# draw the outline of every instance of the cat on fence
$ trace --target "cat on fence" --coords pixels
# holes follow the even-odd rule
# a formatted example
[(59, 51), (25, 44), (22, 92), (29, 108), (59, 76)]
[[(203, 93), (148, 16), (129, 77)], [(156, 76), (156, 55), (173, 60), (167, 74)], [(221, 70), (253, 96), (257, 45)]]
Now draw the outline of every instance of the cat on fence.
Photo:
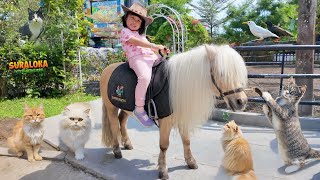
[[(42, 10), (40, 7), (38, 11), (34, 11), (28, 8), (28, 22), (23, 26), (19, 28), (19, 32), (22, 38), (23, 39), (27, 39), (30, 41), (35, 41), (39, 36), (41, 32), (43, 24), (43, 19)], [(22, 40), (21, 40), (23, 44), (26, 41)]]
[(315, 150), (311, 148), (303, 134), (300, 124), (299, 120), (298, 109), (298, 105), (301, 99), (306, 91), (307, 86), (297, 86), (293, 80), (292, 76), (284, 86), (282, 90), (281, 95), (274, 100), (268, 92), (262, 92), (257, 88), (254, 90), (267, 102), (263, 106), (263, 110), (270, 122), (273, 126), (276, 136), (278, 143), (278, 148), (280, 156), (287, 166), (285, 170), (286, 173), (291, 173), (298, 170), (311, 161), (320, 160), (320, 152)]
[(23, 116), (22, 120), (18, 121), (16, 125), (14, 126), (13, 131), (13, 135), (7, 139), (8, 146), (10, 150), (13, 150), (20, 158), (25, 151), (29, 162), (37, 161), (41, 161), (42, 157), (38, 154), (43, 138), (44, 132), (43, 128), (42, 123), (45, 118), (44, 110), (42, 104), (38, 107), (34, 108), (30, 108), (25, 104)]
[(227, 173), (233, 177), (238, 180), (257, 180), (253, 167), (253, 163), (251, 151), (249, 144), (244, 138), (240, 129), (233, 119), (223, 127), (223, 134), (221, 139), (222, 145), (224, 151), (224, 155), (222, 165)]
[(90, 134), (91, 130), (91, 123), (90, 114), (91, 108), (88, 103), (80, 102), (82, 103), (75, 103), (67, 106), (62, 113), (62, 119), (60, 123), (60, 132), (59, 137), (61, 141), (60, 147), (64, 150), (70, 150), (75, 153), (75, 157), (78, 161), (84, 159), (84, 148), (86, 143), (89, 139)]

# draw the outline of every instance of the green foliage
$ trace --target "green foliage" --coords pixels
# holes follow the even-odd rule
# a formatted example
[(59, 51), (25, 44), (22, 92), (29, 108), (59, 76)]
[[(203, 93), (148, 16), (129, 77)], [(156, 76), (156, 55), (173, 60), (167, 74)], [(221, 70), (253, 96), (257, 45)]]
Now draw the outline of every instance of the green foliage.
[(10, 100), (0, 100), (0, 119), (5, 118), (21, 118), (23, 113), (23, 108), (25, 103), (29, 106), (33, 107), (38, 106), (42, 103), (44, 106), (46, 117), (49, 117), (60, 114), (65, 106), (75, 102), (84, 102), (94, 100), (99, 98), (100, 97), (85, 94), (83, 93), (76, 93), (72, 94), (69, 94), (62, 97), (48, 98), (33, 98), (27, 97), (21, 98), (17, 98)]
[(223, 112), (222, 117), (224, 121), (229, 121), (230, 119), (230, 113), (228, 112)]
[[(150, 4), (164, 4), (176, 10), (181, 16), (184, 26), (185, 24), (186, 30), (187, 38), (185, 42), (185, 50), (204, 43), (209, 42), (209, 37), (207, 32), (204, 26), (197, 20), (187, 15), (190, 11), (190, 9), (186, 8), (186, 4), (192, 2), (189, 0), (180, 0), (176, 1), (166, 0), (153, 0)], [(147, 28), (147, 33), (152, 42), (164, 45), (168, 47), (173, 47), (172, 37), (173, 35), (173, 30), (168, 22), (163, 18), (158, 18)], [(177, 20), (174, 14), (166, 14), (166, 16), (173, 20), (177, 22)], [(176, 39), (179, 37), (175, 37)]]
[(298, 6), (296, 1), (294, 0), (281, 1), (279, 0), (276, 1), (272, 0), (258, 0), (256, 4), (252, 4), (250, 0), (246, 0), (248, 1), (241, 6), (237, 7), (233, 6), (229, 7), (227, 13), (231, 20), (227, 22), (224, 26), (225, 33), (222, 36), (230, 42), (244, 42), (255, 39), (251, 33), (247, 25), (241, 23), (248, 21), (253, 21), (258, 25), (266, 28), (265, 21), (270, 20), (273, 24), (278, 25), (278, 23), (281, 27), (290, 31), (296, 36), (297, 35), (296, 20), (298, 15), (297, 8)]
[[(84, 44), (87, 40), (86, 21), (83, 20), (84, 16), (82, 9), (84, 0), (75, 0), (71, 1), (65, 0), (41, 0), (45, 4), (42, 8), (44, 17), (43, 22), (43, 31), (38, 39), (34, 42), (28, 41), (23, 45), (20, 44), (18, 29), (24, 25), (28, 20), (28, 8), (34, 10), (38, 9), (39, 0), (12, 0), (10, 1), (2, 1), (0, 4), (0, 18), (2, 18), (0, 22), (1, 29), (0, 32), (0, 73), (1, 77), (6, 83), (8, 91), (7, 97), (11, 98), (18, 97), (22, 97), (26, 95), (36, 97), (57, 96), (62, 95), (75, 86), (76, 82), (72, 73), (76, 66), (77, 58), (77, 51), (80, 45)], [(38, 60), (47, 60), (49, 67), (42, 69), (32, 69), (12, 70), (8, 69), (9, 62), (28, 61), (36, 61)], [(5, 17), (1, 17), (4, 13)]]
[[(185, 26), (186, 30), (187, 40), (185, 43), (185, 48), (187, 49), (209, 42), (209, 36), (207, 31), (205, 28), (198, 20), (191, 17), (187, 15), (182, 15), (182, 20)], [(168, 22), (164, 22), (157, 30), (154, 37), (151, 38), (152, 42), (164, 45), (168, 47), (173, 47), (173, 31), (169, 23)], [(155, 25), (153, 23), (152, 26), (156, 26), (159, 25), (156, 20)], [(174, 17), (172, 15), (170, 18), (176, 21)], [(154, 31), (156, 28), (151, 29)], [(177, 39), (177, 33), (175, 38)]]
[[(188, 38), (186, 42), (185, 47), (187, 49), (200, 45), (209, 41), (209, 36), (207, 31), (203, 25), (197, 20), (189, 16), (183, 14), (182, 19), (182, 20), (186, 28), (187, 35), (187, 39)], [(158, 31), (153, 40), (155, 40), (153, 42), (160, 44), (162, 44), (168, 47), (172, 47), (173, 46), (172, 37), (173, 35), (173, 31), (171, 27), (167, 21), (160, 26)], [(174, 19), (173, 17), (170, 18)]]

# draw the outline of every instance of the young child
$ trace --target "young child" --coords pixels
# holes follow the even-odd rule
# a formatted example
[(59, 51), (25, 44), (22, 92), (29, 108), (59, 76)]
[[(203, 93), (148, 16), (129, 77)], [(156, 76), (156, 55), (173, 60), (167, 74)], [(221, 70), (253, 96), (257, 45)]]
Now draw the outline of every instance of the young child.
[[(122, 8), (125, 13), (123, 17), (122, 16), (122, 21), (124, 28), (121, 32), (120, 41), (128, 59), (129, 64), (130, 68), (134, 70), (138, 78), (138, 80), (135, 91), (135, 108), (134, 113), (137, 118), (144, 126), (149, 127), (155, 123), (148, 116), (144, 109), (145, 101), (145, 97), (147, 89), (151, 80), (152, 68), (155, 63), (161, 59), (161, 57), (154, 53), (161, 49), (162, 54), (166, 48), (162, 45), (157, 45), (149, 42), (146, 38), (144, 34), (146, 26), (153, 22), (153, 18), (147, 16), (147, 9), (138, 3), (134, 3), (130, 8), (128, 8), (122, 4)], [(169, 53), (169, 50), (166, 51)]]

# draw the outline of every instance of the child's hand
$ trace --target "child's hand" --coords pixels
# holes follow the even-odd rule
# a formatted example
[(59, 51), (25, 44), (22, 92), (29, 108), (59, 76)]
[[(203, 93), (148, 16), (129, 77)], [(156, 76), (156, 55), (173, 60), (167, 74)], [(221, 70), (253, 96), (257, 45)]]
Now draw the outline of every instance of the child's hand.
[(154, 48), (160, 50), (162, 54), (169, 54), (170, 53), (170, 49), (169, 49), (166, 47), (162, 45), (155, 45)]

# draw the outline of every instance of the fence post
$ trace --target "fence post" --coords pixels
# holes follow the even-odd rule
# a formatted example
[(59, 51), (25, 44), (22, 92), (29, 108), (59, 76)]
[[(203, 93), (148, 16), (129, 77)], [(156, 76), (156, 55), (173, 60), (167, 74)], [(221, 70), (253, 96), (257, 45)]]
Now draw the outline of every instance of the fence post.
[[(298, 3), (299, 4), (298, 33), (297, 44), (302, 45), (315, 45), (315, 24), (316, 10), (317, 0), (313, 0), (307, 1), (303, 0), (299, 0)], [(314, 50), (306, 50), (302, 51), (297, 49), (296, 54), (297, 59), (296, 64), (296, 74), (313, 74), (314, 68)], [(313, 100), (313, 79), (303, 79), (297, 78), (295, 82), (299, 85), (307, 85), (307, 90), (302, 100)], [(313, 113), (313, 106), (300, 106), (299, 114), (302, 116), (311, 116)]]

